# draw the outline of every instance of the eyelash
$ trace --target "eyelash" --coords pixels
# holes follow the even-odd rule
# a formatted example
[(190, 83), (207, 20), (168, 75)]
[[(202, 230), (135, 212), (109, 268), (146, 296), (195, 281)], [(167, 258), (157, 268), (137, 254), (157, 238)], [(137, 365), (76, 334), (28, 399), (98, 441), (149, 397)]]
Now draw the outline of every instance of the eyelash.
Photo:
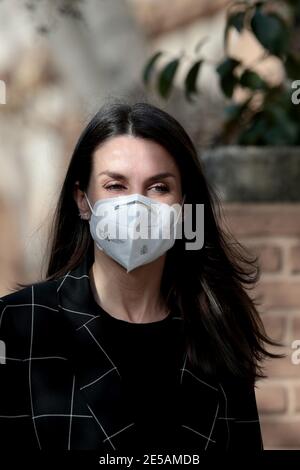
[[(157, 191), (159, 192), (168, 192), (169, 190), (169, 188), (165, 185), (157, 185), (153, 187), (157, 188), (161, 188), (162, 190)], [(109, 190), (113, 189), (116, 189), (116, 187), (120, 187), (124, 188), (124, 186), (120, 184), (113, 184), (109, 186), (107, 186), (104, 188)]]

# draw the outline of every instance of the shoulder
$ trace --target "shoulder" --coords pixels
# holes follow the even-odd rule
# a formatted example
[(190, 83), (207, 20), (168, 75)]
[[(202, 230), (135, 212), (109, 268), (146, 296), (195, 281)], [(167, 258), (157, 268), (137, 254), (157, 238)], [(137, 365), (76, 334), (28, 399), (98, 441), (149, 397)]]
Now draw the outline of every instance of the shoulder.
[(226, 413), (232, 418), (246, 422), (258, 420), (258, 415), (256, 402), (255, 381), (239, 377), (230, 376), (219, 382), (219, 388), (222, 402), (223, 402), (226, 409)]
[(247, 379), (240, 376), (236, 376), (229, 374), (226, 376), (222, 376), (219, 381), (219, 385), (222, 395), (232, 396), (235, 400), (240, 398), (238, 397), (243, 397), (247, 396), (252, 395), (255, 390), (255, 381), (253, 380)]
[(39, 298), (43, 298), (51, 303), (51, 299), (53, 299), (53, 294), (57, 289), (57, 280), (46, 280), (44, 281), (36, 282), (18, 290), (13, 291), (10, 293), (0, 297), (0, 310), (2, 305), (9, 305), (7, 304), (15, 305), (32, 301), (36, 295)]
[(57, 294), (57, 280), (46, 280), (29, 285), (19, 290), (10, 293), (0, 298), (0, 337), (9, 333), (12, 329), (21, 335), (27, 331), (32, 321), (33, 315), (39, 315), (43, 313), (44, 318), (58, 311)]

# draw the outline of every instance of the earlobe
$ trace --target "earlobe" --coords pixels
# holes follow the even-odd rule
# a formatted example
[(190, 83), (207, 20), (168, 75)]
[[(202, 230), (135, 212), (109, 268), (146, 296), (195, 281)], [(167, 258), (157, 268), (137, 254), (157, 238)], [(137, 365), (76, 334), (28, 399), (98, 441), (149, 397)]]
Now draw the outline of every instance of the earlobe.
[(78, 214), (81, 219), (84, 220), (88, 220), (90, 219), (89, 212), (80, 212), (79, 210), (79, 214)]
[(80, 189), (79, 185), (79, 181), (76, 181), (73, 193), (73, 196), (79, 212), (78, 211), (78, 216), (83, 220), (89, 220), (90, 218), (90, 213), (87, 207), (86, 206), (88, 202), (84, 201), (84, 199), (87, 199), (86, 196), (85, 192)]

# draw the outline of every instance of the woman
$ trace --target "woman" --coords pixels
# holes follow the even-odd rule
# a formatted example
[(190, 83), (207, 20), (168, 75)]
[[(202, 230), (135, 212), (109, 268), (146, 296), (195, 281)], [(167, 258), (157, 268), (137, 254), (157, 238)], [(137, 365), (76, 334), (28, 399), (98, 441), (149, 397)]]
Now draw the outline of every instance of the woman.
[[(72, 156), (57, 207), (46, 279), (3, 297), (1, 303), (0, 337), (6, 346), (6, 364), (1, 365), (0, 417), (1, 445), (34, 449), (95, 449), (104, 453), (181, 450), (262, 450), (262, 441), (254, 391), (256, 378), (263, 376), (262, 360), (274, 356), (265, 349), (265, 344), (276, 344), (267, 337), (254, 304), (244, 289), (256, 281), (256, 269), (252, 261), (246, 258), (237, 242), (219, 227), (215, 213), (216, 203), (206, 181), (193, 143), (178, 122), (165, 112), (147, 103), (125, 104), (104, 105), (83, 131)], [(204, 245), (187, 250), (185, 232), (179, 237), (177, 231), (191, 212), (200, 231), (194, 207), (204, 203)], [(159, 231), (167, 225), (168, 215), (172, 227), (177, 229), (169, 239), (147, 238), (142, 242), (129, 236), (130, 221), (137, 227), (138, 216), (152, 213), (153, 218), (149, 226)], [(128, 238), (110, 234), (117, 224), (115, 214), (125, 217), (119, 226), (124, 228)], [(110, 229), (102, 231), (103, 219)]]

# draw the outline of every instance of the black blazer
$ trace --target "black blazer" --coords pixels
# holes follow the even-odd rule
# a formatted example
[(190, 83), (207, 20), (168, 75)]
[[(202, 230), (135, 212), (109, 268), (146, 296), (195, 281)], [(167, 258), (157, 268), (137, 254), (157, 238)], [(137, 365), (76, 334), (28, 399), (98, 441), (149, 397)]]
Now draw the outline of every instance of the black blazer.
[[(0, 364), (0, 448), (55, 449), (73, 450), (88, 449), (110, 453), (133, 449), (138, 430), (122, 394), (122, 380), (118, 369), (102, 346), (101, 318), (93, 312), (89, 279), (89, 264), (86, 258), (79, 267), (56, 280), (40, 282), (0, 298), (0, 339), (6, 344), (6, 363)], [(185, 353), (179, 365), (178, 376), (180, 393), (177, 407), (174, 411), (180, 431), (179, 450), (187, 447), (198, 451), (207, 450), (242, 450), (258, 451), (262, 449), (261, 433), (254, 392), (254, 386), (250, 388), (237, 379), (219, 381), (206, 378), (201, 371), (193, 369)]]

